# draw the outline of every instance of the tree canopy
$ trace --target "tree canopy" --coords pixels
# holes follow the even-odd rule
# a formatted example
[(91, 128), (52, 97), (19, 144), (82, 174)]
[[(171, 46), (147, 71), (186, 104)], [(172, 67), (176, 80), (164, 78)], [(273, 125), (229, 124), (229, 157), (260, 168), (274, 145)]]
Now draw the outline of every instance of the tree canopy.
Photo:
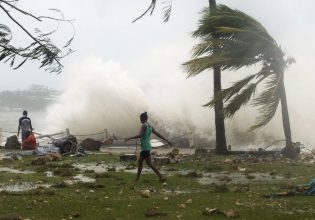
[(51, 37), (58, 29), (58, 27), (44, 34), (40, 29), (36, 28), (35, 31), (30, 31), (29, 28), (25, 27), (23, 22), (18, 21), (13, 15), (13, 11), (25, 16), (29, 17), (38, 22), (43, 22), (46, 20), (53, 20), (57, 22), (68, 22), (72, 25), (71, 20), (65, 20), (63, 14), (58, 9), (50, 9), (50, 10), (59, 14), (59, 17), (43, 16), (37, 16), (25, 10), (18, 7), (17, 4), (20, 0), (0, 0), (0, 12), (2, 12), (2, 16), (6, 16), (32, 41), (29, 44), (21, 47), (15, 46), (12, 42), (13, 36), (11, 28), (6, 24), (0, 23), (0, 61), (7, 63), (14, 69), (17, 69), (28, 61), (37, 60), (41, 62), (39, 68), (43, 68), (47, 71), (52, 72), (61, 73), (63, 66), (61, 63), (61, 59), (73, 52), (69, 47), (74, 37), (75, 36), (70, 37), (64, 44), (63, 46), (59, 47), (51, 41)]
[[(193, 32), (193, 36), (202, 40), (193, 49), (192, 59), (184, 63), (184, 68), (190, 77), (197, 75), (205, 70), (213, 69), (214, 67), (219, 66), (224, 70), (235, 70), (255, 64), (260, 64), (260, 70), (256, 73), (251, 74), (243, 79), (236, 82), (230, 87), (221, 91), (215, 98), (205, 105), (213, 107), (218, 99), (224, 100), (225, 104), (223, 111), (225, 117), (231, 117), (244, 105), (251, 101), (251, 104), (259, 109), (260, 114), (257, 118), (256, 124), (251, 128), (254, 129), (263, 126), (271, 120), (275, 113), (280, 101), (281, 82), (283, 78), (284, 71), (288, 64), (294, 61), (293, 59), (285, 59), (285, 55), (281, 48), (262, 25), (253, 18), (238, 10), (234, 10), (224, 5), (218, 5), (211, 15), (208, 8), (204, 10), (197, 30)], [(263, 90), (256, 96), (257, 89), (259, 84), (263, 84)]]

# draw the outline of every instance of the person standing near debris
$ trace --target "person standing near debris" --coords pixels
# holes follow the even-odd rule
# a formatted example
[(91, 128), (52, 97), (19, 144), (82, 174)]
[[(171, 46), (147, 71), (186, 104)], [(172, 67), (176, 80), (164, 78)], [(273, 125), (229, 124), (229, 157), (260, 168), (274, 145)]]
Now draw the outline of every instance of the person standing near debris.
[(173, 146), (171, 145), (173, 144), (160, 134), (147, 122), (148, 118), (147, 112), (145, 112), (140, 115), (140, 120), (142, 124), (141, 129), (138, 135), (131, 137), (125, 139), (125, 142), (130, 141), (128, 140), (136, 139), (140, 138), (141, 142), (141, 149), (140, 156), (138, 160), (138, 168), (137, 175), (135, 181), (139, 181), (140, 175), (142, 171), (143, 165), (143, 161), (145, 160), (147, 164), (158, 176), (161, 182), (165, 182), (166, 180), (158, 170), (153, 164), (151, 160), (151, 156), (150, 152), (152, 147), (151, 148), (150, 137), (151, 133), (153, 133), (158, 137), (164, 140), (170, 145)]
[(31, 119), (28, 117), (27, 116), (28, 113), (25, 109), (23, 112), (23, 116), (19, 119), (18, 132), (18, 137), (21, 129), (21, 133), (22, 141), (24, 141), (33, 130), (31, 122)]

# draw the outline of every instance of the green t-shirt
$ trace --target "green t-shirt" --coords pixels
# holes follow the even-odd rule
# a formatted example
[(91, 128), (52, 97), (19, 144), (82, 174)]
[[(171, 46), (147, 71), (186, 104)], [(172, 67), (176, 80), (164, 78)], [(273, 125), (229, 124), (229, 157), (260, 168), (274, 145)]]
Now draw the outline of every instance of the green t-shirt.
[(141, 139), (141, 151), (150, 151), (151, 149), (150, 136), (152, 132), (152, 127), (147, 123), (145, 123), (146, 127), (146, 131), (145, 132), (141, 138), (140, 141)]

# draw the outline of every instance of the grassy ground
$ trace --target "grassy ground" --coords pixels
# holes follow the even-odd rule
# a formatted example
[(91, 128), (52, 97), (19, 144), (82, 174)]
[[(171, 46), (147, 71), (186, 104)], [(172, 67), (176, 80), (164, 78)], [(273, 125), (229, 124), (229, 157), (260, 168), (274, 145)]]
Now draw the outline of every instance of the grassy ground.
[[(134, 185), (133, 180), (136, 174), (119, 171), (97, 174), (91, 171), (80, 171), (71, 165), (77, 163), (99, 162), (112, 164), (119, 163), (119, 156), (96, 154), (85, 157), (62, 157), (61, 161), (52, 162), (39, 166), (31, 165), (31, 161), (35, 157), (25, 157), (21, 160), (7, 161), (0, 161), (0, 167), (9, 167), (21, 170), (31, 170), (36, 172), (32, 174), (24, 174), (0, 173), (0, 184), (15, 184), (21, 182), (34, 182), (54, 185), (49, 188), (41, 188), (30, 191), (14, 193), (4, 191), (0, 193), (0, 214), (14, 212), (28, 219), (141, 219), (146, 219), (145, 210), (154, 208), (167, 214), (158, 218), (165, 219), (227, 219), (223, 215), (203, 216), (202, 211), (206, 208), (218, 208), (222, 211), (232, 209), (237, 210), (240, 214), (240, 219), (315, 219), (315, 197), (298, 196), (275, 198), (270, 199), (261, 197), (264, 195), (288, 190), (293, 186), (305, 183), (315, 177), (315, 166), (296, 161), (278, 160), (266, 161), (256, 161), (250, 160), (246, 162), (235, 156), (226, 156), (188, 157), (177, 164), (171, 164), (160, 167), (165, 173), (173, 173), (168, 177), (167, 185), (160, 184), (155, 174), (143, 174), (139, 182)], [(228, 172), (239, 172), (237, 167), (246, 168), (246, 172), (261, 172), (286, 177), (281, 180), (259, 181), (252, 180), (247, 185), (227, 183), (226, 187), (214, 185), (202, 185), (197, 182), (198, 178), (179, 174), (183, 170), (192, 170), (198, 173), (205, 172)], [(78, 183), (68, 186), (62, 181), (71, 179), (74, 174), (81, 174), (96, 179), (96, 183)], [(143, 190), (150, 190), (150, 198), (144, 198), (141, 192)], [(47, 177), (46, 170), (54, 173), (54, 177)]]

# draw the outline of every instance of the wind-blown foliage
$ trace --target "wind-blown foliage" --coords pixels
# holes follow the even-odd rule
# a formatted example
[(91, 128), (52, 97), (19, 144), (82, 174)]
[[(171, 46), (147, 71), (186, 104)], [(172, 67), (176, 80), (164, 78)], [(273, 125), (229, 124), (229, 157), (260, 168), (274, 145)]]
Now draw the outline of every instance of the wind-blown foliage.
[[(225, 104), (223, 111), (225, 117), (231, 117), (244, 105), (250, 102), (253, 106), (258, 108), (260, 114), (257, 118), (256, 124), (251, 128), (254, 129), (266, 125), (273, 117), (280, 101), (280, 81), (283, 80), (283, 74), (286, 67), (290, 60), (285, 60), (283, 52), (280, 47), (263, 26), (257, 21), (251, 17), (240, 11), (231, 9), (224, 5), (218, 5), (216, 10), (210, 13), (207, 7), (202, 13), (202, 17), (197, 30), (193, 32), (193, 36), (202, 40), (193, 48), (192, 55), (192, 59), (182, 65), (190, 78), (206, 70), (212, 69), (218, 65), (224, 70), (235, 70), (255, 64), (259, 64), (262, 68), (256, 73), (252, 74), (241, 80), (235, 83), (230, 87), (223, 90), (205, 106), (213, 107), (218, 100), (223, 100)], [(261, 84), (263, 88), (257, 96), (257, 88)]]
[[(168, 22), (170, 18), (172, 9), (172, 0), (166, 0), (161, 3), (165, 6), (163, 6), (163, 20), (164, 22)], [(149, 6), (145, 12), (143, 13), (138, 17), (131, 22), (133, 23), (140, 19), (149, 12), (150, 12), (150, 15), (152, 15), (155, 9), (157, 2), (156, 0), (151, 0), (151, 2)]]
[(55, 9), (49, 9), (55, 12), (57, 12), (62, 16), (58, 18), (47, 16), (36, 16), (16, 6), (19, 0), (0, 0), (0, 12), (2, 11), (5, 15), (23, 31), (32, 41), (30, 44), (22, 47), (17, 47), (11, 43), (12, 37), (12, 32), (8, 25), (0, 24), (0, 61), (2, 61), (9, 64), (13, 69), (17, 69), (22, 66), (25, 62), (33, 60), (39, 60), (40, 64), (39, 68), (45, 68), (46, 71), (60, 73), (62, 70), (63, 65), (61, 63), (61, 59), (73, 52), (69, 47), (74, 37), (72, 37), (60, 48), (53, 43), (50, 37), (57, 31), (58, 27), (55, 29), (47, 33), (42, 33), (39, 29), (35, 29), (35, 33), (32, 33), (20, 22), (12, 16), (12, 12), (18, 12), (23, 15), (30, 17), (39, 22), (40, 22), (46, 19), (53, 20), (57, 22), (64, 21), (71, 23), (71, 20), (65, 20), (62, 14), (59, 10)]

